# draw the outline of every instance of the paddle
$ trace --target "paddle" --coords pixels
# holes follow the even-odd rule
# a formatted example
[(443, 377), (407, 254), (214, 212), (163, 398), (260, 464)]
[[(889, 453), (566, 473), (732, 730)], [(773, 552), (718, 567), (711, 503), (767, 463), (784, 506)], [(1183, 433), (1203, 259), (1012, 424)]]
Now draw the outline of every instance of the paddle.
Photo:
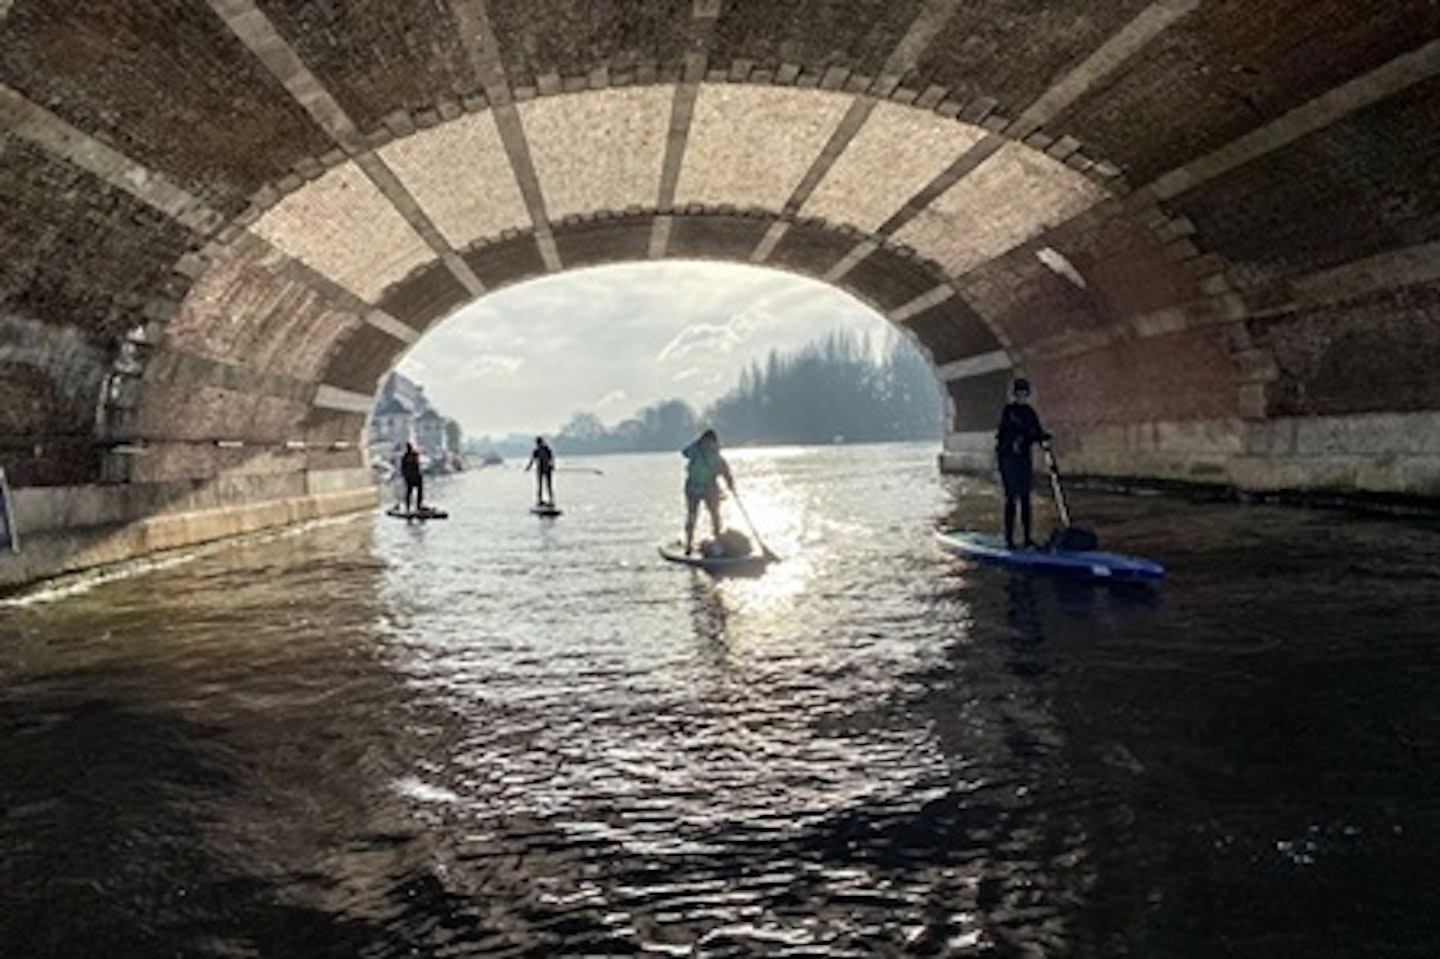
[(1071, 526), (1070, 516), (1065, 500), (1060, 480), (1058, 464), (1049, 443), (1041, 443), (1045, 455), (1052, 489), (1062, 526), (1053, 533), (1048, 544), (1050, 550), (1083, 551), (1098, 549), (1098, 536), (1092, 531)]
[(571, 472), (586, 473), (596, 475), (604, 475), (603, 471), (597, 468), (575, 467), (557, 467), (556, 472)]
[(770, 561), (779, 561), (779, 557), (763, 542), (738, 493), (732, 485), (730, 488), (730, 492), (736, 504), (745, 520), (756, 543), (761, 549), (763, 556)]

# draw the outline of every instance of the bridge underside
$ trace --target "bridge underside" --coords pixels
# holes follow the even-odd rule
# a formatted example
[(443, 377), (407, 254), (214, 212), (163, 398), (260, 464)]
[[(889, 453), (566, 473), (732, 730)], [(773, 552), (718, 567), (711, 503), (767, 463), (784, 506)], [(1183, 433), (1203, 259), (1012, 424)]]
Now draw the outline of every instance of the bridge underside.
[(610, 0), (457, 0), (316, 4), (303, 0), (14, 0), (0, 6), (0, 189), (0, 450), (24, 550), (0, 561), (0, 583), (332, 512), (373, 501), (359, 440), (376, 382), (431, 325), (487, 292), (527, 279), (606, 262), (689, 258), (757, 263), (820, 278), (869, 302), (926, 350), (952, 402), (943, 466), (986, 469), (992, 417), (1016, 371), (1029, 375), (1072, 470), (1100, 475), (1211, 483), (1250, 489), (1440, 496), (1440, 90), (1440, 5), (1424, 0), (1277, 0), (1259, 6), (1191, 0), (845, 0)]

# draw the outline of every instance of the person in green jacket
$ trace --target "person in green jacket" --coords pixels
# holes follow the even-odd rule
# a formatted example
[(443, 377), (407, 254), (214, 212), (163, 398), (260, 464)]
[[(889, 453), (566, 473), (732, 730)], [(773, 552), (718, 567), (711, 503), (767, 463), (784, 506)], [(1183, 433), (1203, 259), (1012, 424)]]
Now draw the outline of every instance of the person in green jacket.
[(694, 531), (700, 505), (705, 504), (710, 518), (713, 538), (719, 539), (721, 533), (719, 507), (721, 495), (720, 478), (724, 479), (726, 485), (733, 493), (734, 481), (728, 464), (721, 454), (718, 438), (713, 429), (707, 429), (697, 439), (681, 451), (687, 461), (685, 485), (686, 512), (684, 548), (686, 556), (692, 553)]

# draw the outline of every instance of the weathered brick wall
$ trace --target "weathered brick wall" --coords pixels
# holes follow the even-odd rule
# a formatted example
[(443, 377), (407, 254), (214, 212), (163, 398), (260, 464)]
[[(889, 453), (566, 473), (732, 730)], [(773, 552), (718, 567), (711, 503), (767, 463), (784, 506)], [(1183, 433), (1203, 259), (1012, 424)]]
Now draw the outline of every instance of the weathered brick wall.
[(577, 5), (567, 0), (489, 0), (487, 7), (508, 76), (515, 87), (532, 89), (545, 83), (547, 77), (581, 77), (605, 67), (617, 79), (636, 78), (647, 72), (652, 80), (662, 70), (676, 75), (689, 43), (692, 0), (649, 0)]
[(0, 312), (81, 329), (103, 346), (138, 324), (147, 301), (168, 282), (174, 263), (197, 244), (199, 239), (168, 217), (72, 165), (64, 163), (23, 141), (6, 139), (0, 157), (0, 297)]
[(993, 332), (967, 303), (955, 296), (905, 320), (903, 325), (913, 331), (924, 345), (934, 363), (940, 365), (999, 350), (1001, 347)]
[(374, 394), (379, 386), (379, 381), (390, 368), (401, 347), (393, 338), (369, 326), (354, 328), (341, 342), (329, 359), (323, 382), (344, 389), (363, 394)]
[(447, 4), (414, 2), (410, 0), (370, 0), (363, 4), (341, 3), (315, 3), (310, 0), (262, 0), (257, 4), (361, 129), (376, 128), (393, 110), (434, 111), (441, 96), (453, 103), (480, 93), (482, 86), (470, 65)]
[(1036, 385), (1036, 401), (1043, 404), (1050, 422), (1076, 430), (1111, 423), (1177, 422), (1225, 418), (1238, 415), (1238, 396), (1233, 363), (1221, 332), (1204, 328), (1168, 335), (1131, 340), (1050, 363), (1035, 364), (1029, 371)]
[(54, 485), (80, 483), (94, 480), (99, 473), (100, 458), (93, 437), (94, 399), (99, 387), (98, 374), (91, 386), (95, 392), (67, 394), (58, 389), (53, 378), (31, 364), (0, 362), (0, 466), (5, 469), (7, 480), (12, 486)]
[(448, 315), (472, 298), (469, 293), (442, 263), (434, 263), (421, 268), (387, 290), (377, 303), (381, 310), (418, 330), (424, 330), (437, 320)]
[[(0, 58), (0, 80), (146, 166), (159, 170), (213, 207), (227, 213), (238, 213), (258, 188), (287, 174), (300, 158), (324, 153), (330, 146), (305, 114), (205, 4), (180, 0), (85, 0), (78, 2), (22, 2), (5, 5), (4, 56)], [(66, 212), (51, 206), (50, 215)]]
[(339, 338), (361, 322), (360, 318), (324, 299), (313, 287), (284, 273), (283, 258), (259, 245), (235, 245), (217, 253), (165, 328), (167, 348), (228, 364), (244, 366), (257, 374), (314, 382)]
[(919, 60), (916, 73), (928, 83), (949, 88), (952, 100), (990, 99), (1002, 113), (1013, 117), (1042, 93), (1062, 73), (1085, 56), (1149, 4), (1149, 0), (1062, 0), (1035, 4), (962, 4)]
[(921, 7), (919, 0), (797, 0), (787, 3), (773, 3), (766, 0), (743, 0), (721, 4), (721, 15), (716, 25), (713, 48), (716, 61), (727, 64), (737, 60), (753, 63), (758, 70), (776, 72), (783, 64), (794, 64), (817, 76), (833, 67), (875, 77)]
[(1052, 125), (1066, 130), (1123, 168), (1130, 183), (1140, 185), (1281, 116), (1297, 106), (1416, 47), (1424, 37), (1440, 36), (1440, 5), (1389, 0), (1268, 0), (1264, 3), (1206, 3), (1161, 35), (1112, 79), (1064, 110)]
[(1277, 369), (1276, 380), (1269, 385), (1267, 414), (1272, 417), (1320, 416), (1389, 411), (1419, 411), (1440, 409), (1440, 284), (1384, 292), (1357, 302), (1249, 321), (1246, 326), (1255, 345), (1268, 350)]
[(1180, 196), (1171, 205), (1195, 224), (1200, 244), (1232, 263), (1227, 274), (1246, 289), (1331, 267), (1384, 251), (1440, 239), (1440, 83), (1440, 79), (1421, 84)]
[(992, 432), (996, 429), (999, 411), (1007, 400), (1012, 375), (1009, 371), (999, 371), (946, 383), (946, 392), (954, 410), (952, 429), (959, 432)]

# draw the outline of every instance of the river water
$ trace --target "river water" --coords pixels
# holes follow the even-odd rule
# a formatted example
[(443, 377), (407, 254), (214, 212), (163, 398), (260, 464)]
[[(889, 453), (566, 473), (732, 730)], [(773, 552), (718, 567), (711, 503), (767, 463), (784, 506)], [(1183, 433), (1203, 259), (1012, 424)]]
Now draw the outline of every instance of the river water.
[(1162, 559), (1172, 574), (1159, 588), (1105, 587), (969, 567), (934, 550), (928, 534), (940, 522), (992, 526), (999, 507), (992, 486), (935, 474), (933, 444), (732, 452), (743, 505), (780, 562), (761, 578), (718, 580), (659, 560), (655, 547), (679, 533), (681, 459), (671, 454), (560, 460), (558, 521), (528, 515), (532, 477), (507, 465), (431, 483), (452, 518), (418, 526), (375, 515), (335, 521), (0, 605), (0, 956), (858, 956), (1415, 957), (1440, 955), (1440, 628), (1440, 527), (1432, 520), (1076, 491), (1071, 510), (1110, 547)]

